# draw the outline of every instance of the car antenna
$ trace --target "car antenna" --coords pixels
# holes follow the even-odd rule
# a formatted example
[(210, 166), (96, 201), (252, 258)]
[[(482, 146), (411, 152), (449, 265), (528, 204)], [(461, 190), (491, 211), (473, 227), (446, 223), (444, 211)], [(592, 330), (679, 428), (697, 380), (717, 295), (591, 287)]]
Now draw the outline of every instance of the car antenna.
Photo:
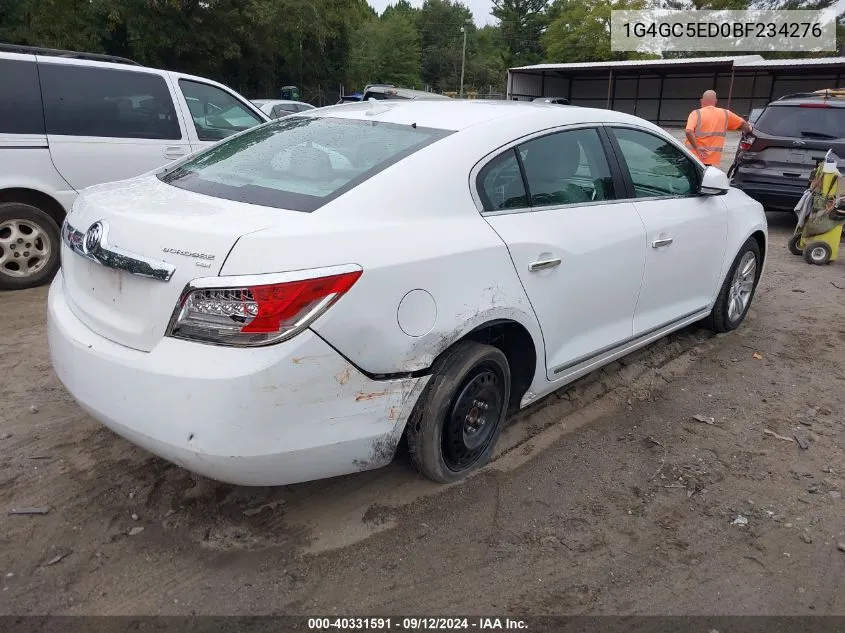
[(379, 101), (372, 97), (368, 99), (370, 106), (365, 115), (372, 116), (386, 112), (390, 110), (385, 104), (381, 104)]
[(417, 123), (415, 122), (411, 124), (411, 127), (414, 129), (418, 128), (417, 127)]

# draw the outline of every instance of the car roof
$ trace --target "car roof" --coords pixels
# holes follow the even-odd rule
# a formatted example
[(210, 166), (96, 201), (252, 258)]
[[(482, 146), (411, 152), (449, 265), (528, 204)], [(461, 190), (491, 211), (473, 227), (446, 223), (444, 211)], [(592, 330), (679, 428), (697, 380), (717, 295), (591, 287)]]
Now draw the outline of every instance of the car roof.
[(447, 96), (441, 95), (437, 93), (405, 88), (398, 88), (391, 86), (376, 86), (368, 86), (365, 92), (388, 93), (395, 94), (398, 96), (404, 96), (411, 99), (421, 99), (440, 100), (451, 99)]
[(845, 107), (845, 89), (839, 89), (835, 90), (821, 90), (813, 92), (803, 93), (798, 93), (786, 95), (771, 103), (767, 107), (776, 106), (791, 106), (805, 104), (816, 104), (823, 103), (832, 107)]
[(357, 102), (325, 107), (315, 112), (301, 113), (301, 115), (378, 121), (457, 131), (478, 125), (516, 118), (533, 118), (539, 129), (567, 124), (612, 122), (629, 123), (658, 130), (653, 124), (632, 115), (610, 110), (577, 107), (563, 108), (557, 105), (543, 102), (445, 99), (447, 100), (425, 100)]
[(278, 105), (291, 104), (304, 105), (314, 107), (306, 102), (298, 101), (294, 100), (274, 99), (264, 99), (260, 101), (264, 104), (269, 104)]

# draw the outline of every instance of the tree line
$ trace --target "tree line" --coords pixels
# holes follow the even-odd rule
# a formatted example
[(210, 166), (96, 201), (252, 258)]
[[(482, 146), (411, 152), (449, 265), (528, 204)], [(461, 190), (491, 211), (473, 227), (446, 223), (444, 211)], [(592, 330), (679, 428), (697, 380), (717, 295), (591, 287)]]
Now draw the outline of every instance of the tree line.
[[(836, 0), (493, 0), (493, 25), (477, 27), (467, 6), (459, 0), (426, 0), (417, 8), (405, 0), (397, 0), (379, 16), (365, 0), (0, 0), (0, 42), (111, 54), (130, 58), (142, 64), (205, 76), (227, 84), (251, 98), (278, 97), (281, 86), (299, 85), (304, 99), (320, 104), (334, 100), (342, 84), (348, 93), (369, 83), (384, 83), (440, 91), (458, 91), (466, 34), (465, 89), (485, 93), (504, 93), (507, 68), (542, 62), (575, 62), (631, 59), (645, 55), (610, 51), (610, 10), (659, 7), (675, 9), (819, 9), (834, 5)], [(840, 27), (837, 40), (843, 40)]]

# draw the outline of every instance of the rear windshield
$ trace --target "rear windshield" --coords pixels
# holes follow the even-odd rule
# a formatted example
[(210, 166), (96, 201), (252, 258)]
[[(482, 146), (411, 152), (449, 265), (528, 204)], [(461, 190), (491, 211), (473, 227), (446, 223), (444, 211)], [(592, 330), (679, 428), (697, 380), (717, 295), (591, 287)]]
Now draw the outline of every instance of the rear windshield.
[(838, 139), (845, 138), (845, 108), (837, 107), (822, 108), (816, 107), (804, 107), (796, 106), (771, 106), (765, 109), (754, 126), (766, 134), (777, 136), (814, 139)]
[(220, 198), (271, 207), (307, 212), (313, 211), (393, 164), (435, 141), (449, 135), (450, 131), (373, 121), (332, 118), (315, 118), (293, 115), (256, 128), (215, 145), (172, 171), (166, 171), (158, 176), (164, 182), (186, 190)]

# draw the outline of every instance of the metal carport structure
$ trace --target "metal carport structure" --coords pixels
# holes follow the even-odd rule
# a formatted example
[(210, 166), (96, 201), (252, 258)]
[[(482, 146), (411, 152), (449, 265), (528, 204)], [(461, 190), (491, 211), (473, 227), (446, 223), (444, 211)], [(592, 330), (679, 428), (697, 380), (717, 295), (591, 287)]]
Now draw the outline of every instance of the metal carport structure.
[(612, 109), (630, 113), (667, 127), (685, 124), (689, 112), (697, 107), (700, 96), (706, 89), (715, 89), (719, 95), (721, 104), (744, 116), (753, 108), (765, 106), (770, 101), (786, 94), (841, 86), (845, 70), (845, 57), (766, 60), (758, 55), (620, 61), (591, 63), (545, 64), (513, 68), (508, 71), (507, 94), (508, 99), (525, 100), (550, 96), (565, 97), (574, 105)]

